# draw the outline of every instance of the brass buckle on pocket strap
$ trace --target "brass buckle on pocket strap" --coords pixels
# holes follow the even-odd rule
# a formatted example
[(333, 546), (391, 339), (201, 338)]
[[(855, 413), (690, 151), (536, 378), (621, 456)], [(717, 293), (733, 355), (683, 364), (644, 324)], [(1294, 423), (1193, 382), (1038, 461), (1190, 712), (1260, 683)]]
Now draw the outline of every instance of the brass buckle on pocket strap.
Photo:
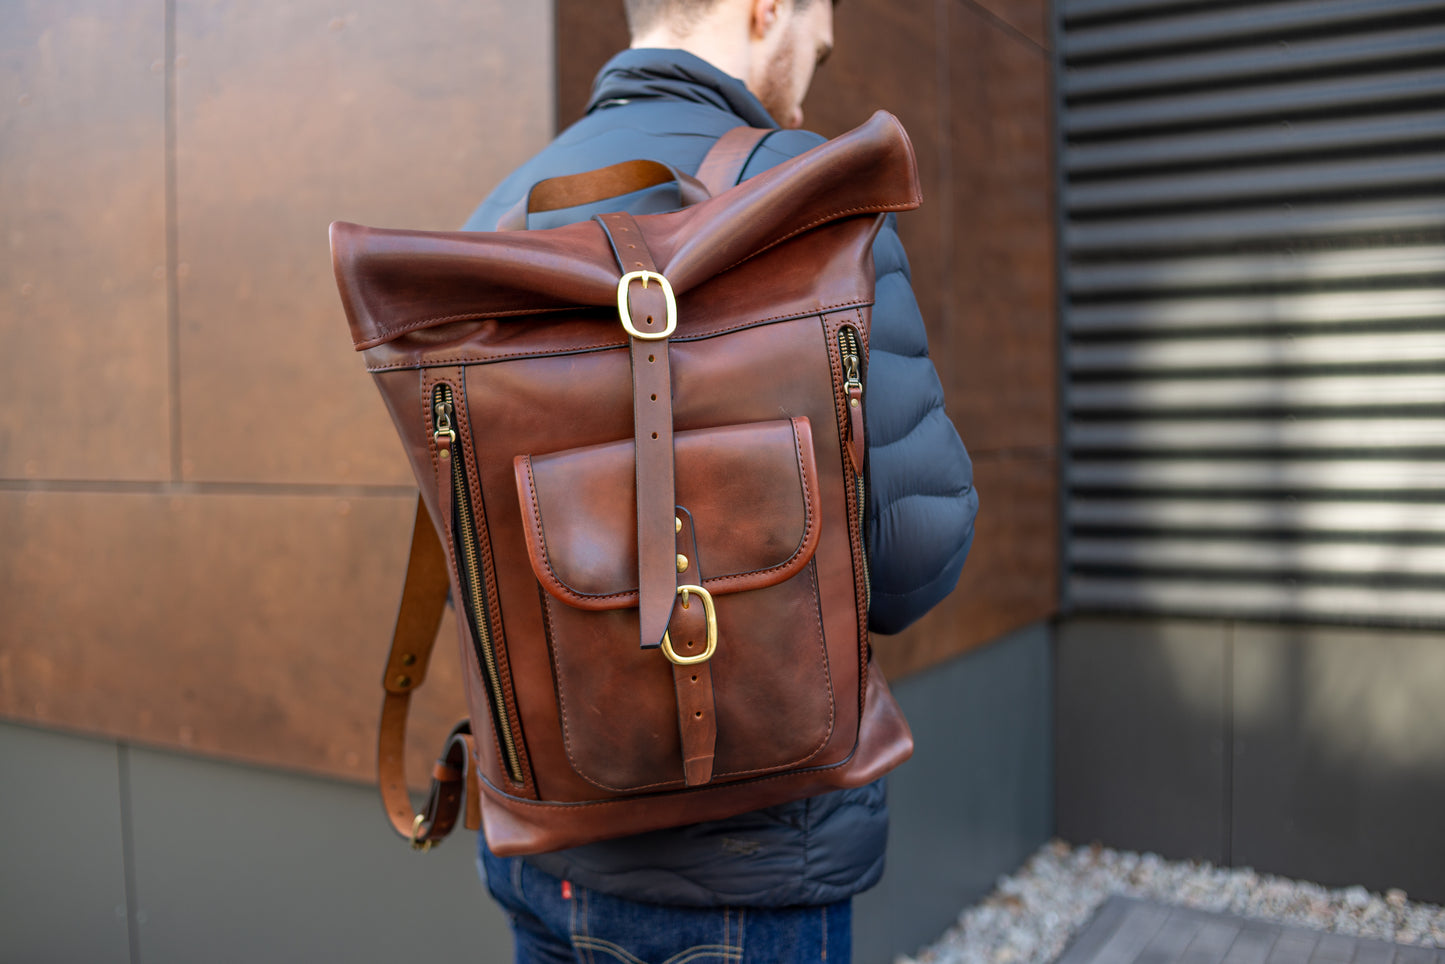
[[(625, 273), (619, 281), (617, 298), (619, 315), (624, 328), (631, 337), (642, 340), (660, 340), (669, 336), (675, 331), (677, 323), (677, 306), (674, 292), (668, 280), (660, 273), (644, 270)], [(635, 280), (641, 280), (643, 287), (647, 288), (650, 280), (655, 280), (660, 283), (665, 301), (665, 329), (660, 332), (643, 332), (636, 328), (631, 319), (628, 301), (628, 291), (630, 283)]]
[(689, 594), (695, 594), (702, 598), (707, 626), (705, 652), (695, 656), (680, 656), (673, 650), (668, 633), (664, 634), (661, 647), (668, 660), (677, 665), (692, 665), (707, 661), (715, 652), (717, 640), (717, 625), (714, 601), (710, 593), (700, 585), (684, 585), (678, 587), (677, 592), (683, 597), (681, 605), (685, 609), (689, 608)]

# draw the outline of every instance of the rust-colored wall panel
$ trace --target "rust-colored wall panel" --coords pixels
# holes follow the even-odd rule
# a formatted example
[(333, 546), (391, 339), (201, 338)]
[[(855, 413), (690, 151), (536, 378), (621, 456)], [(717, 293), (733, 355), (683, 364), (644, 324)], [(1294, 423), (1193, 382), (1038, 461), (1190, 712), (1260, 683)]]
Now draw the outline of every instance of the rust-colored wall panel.
[(581, 117), (588, 101), (596, 74), (611, 57), (628, 46), (630, 40), (622, 0), (555, 0), (556, 20), (556, 126), (560, 131)]
[(1057, 556), (1058, 516), (1056, 499), (1058, 467), (1057, 458), (984, 457), (975, 460), (975, 475), (982, 502), (975, 538), (958, 590), (916, 624), (898, 636), (874, 636), (874, 647), (884, 671), (891, 679), (927, 667), (995, 639), (1008, 632), (1051, 616), (1057, 610)]
[(1045, 49), (1051, 47), (1048, 21), (1049, 7), (1047, 0), (949, 0), (963, 7), (973, 6), (987, 12), (1023, 34), (1033, 43)]
[(963, 5), (950, 12), (950, 86), (953, 187), (952, 313), (940, 368), (951, 413), (974, 454), (1024, 449), (1047, 450), (1057, 446), (1056, 280), (1050, 121), (1049, 62), (1046, 54)]
[(334, 219), (419, 228), (456, 228), (499, 179), (544, 143), (550, 132), (551, 82), (549, 11), (542, 5), (493, 0), (451, 0), (419, 6), (371, 0), (340, 8), (323, 0), (241, 2), (181, 0), (176, 5), (178, 226), (180, 271), (182, 466), (185, 480), (323, 483), (407, 483), (411, 479), (383, 408), (350, 345), (329, 262), (325, 225)]
[[(414, 501), (403, 496), (377, 497), (0, 492), (0, 526), (8, 549), (0, 558), (0, 612), (5, 613), (0, 648), (0, 712), (3, 716), (190, 751), (371, 780), (381, 676), (405, 566)], [(454, 629), (444, 626), (431, 676), (419, 699), (412, 734), (416, 778), (430, 765), (449, 726), (464, 714)]]
[(835, 51), (818, 71), (805, 104), (805, 126), (827, 136), (836, 136), (863, 123), (874, 110), (886, 109), (900, 118), (915, 148), (924, 203), (920, 210), (899, 215), (899, 232), (908, 253), (915, 292), (932, 341), (937, 344), (947, 323), (946, 311), (949, 276), (947, 258), (950, 231), (949, 184), (944, 175), (947, 161), (941, 130), (946, 129), (946, 105), (940, 101), (939, 59), (948, 55), (937, 43), (939, 4), (956, 0), (901, 4), (869, 0), (851, 1), (835, 9)]
[(158, 480), (170, 475), (168, 328), (166, 300), (164, 113), (164, 4), (84, 0), (63, 4), (32, 1), (0, 4), (0, 205), (4, 228), (0, 264), (0, 476), (12, 478)]

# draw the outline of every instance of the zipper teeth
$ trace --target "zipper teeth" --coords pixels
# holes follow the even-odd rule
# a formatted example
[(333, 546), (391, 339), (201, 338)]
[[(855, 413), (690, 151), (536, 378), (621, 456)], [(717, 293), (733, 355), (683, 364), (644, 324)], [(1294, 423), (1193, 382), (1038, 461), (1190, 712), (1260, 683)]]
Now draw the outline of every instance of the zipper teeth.
[(865, 608), (871, 608), (871, 580), (866, 543), (866, 535), (864, 531), (865, 509), (865, 485), (863, 477), (860, 473), (856, 477), (858, 510), (860, 521), (860, 552), (862, 557), (865, 588)]
[[(868, 565), (865, 528), (866, 494), (863, 475), (859, 472), (855, 475), (856, 485), (856, 502), (859, 521), (859, 534), (865, 586), (865, 607), (871, 607), (871, 578)], [(840, 349), (844, 355), (858, 356), (858, 341), (856, 333), (850, 325), (842, 325), (838, 331)], [(856, 375), (845, 375), (847, 385), (859, 384), (861, 389), (861, 379)]]
[[(470, 592), (470, 604), (467, 608), (483, 665), (493, 710), (497, 717), (497, 729), (506, 757), (508, 773), (514, 783), (523, 783), (520, 764), (504, 703), (484, 602), (484, 592), (476, 543), (476, 533), (460, 445), (456, 445), (452, 456), (454, 499), (458, 518), (459, 538), (463, 574)], [(443, 403), (453, 405), (452, 388), (444, 383), (438, 386)]]

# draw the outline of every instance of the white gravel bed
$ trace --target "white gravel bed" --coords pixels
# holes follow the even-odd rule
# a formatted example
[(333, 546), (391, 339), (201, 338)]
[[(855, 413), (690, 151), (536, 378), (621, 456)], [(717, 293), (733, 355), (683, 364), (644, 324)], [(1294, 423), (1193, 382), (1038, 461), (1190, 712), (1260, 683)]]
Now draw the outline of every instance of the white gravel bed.
[(938, 941), (911, 958), (899, 957), (895, 964), (1047, 964), (1057, 958), (1071, 938), (1107, 897), (1117, 894), (1344, 934), (1433, 947), (1445, 947), (1445, 907), (1409, 901), (1403, 890), (1376, 895), (1359, 886), (1336, 890), (1241, 868), (1220, 868), (1204, 862), (1170, 862), (1152, 854), (1121, 852), (1096, 846), (1075, 848), (1055, 840), (1033, 855), (1017, 873), (1000, 879), (996, 890), (980, 903), (962, 912), (957, 923)]

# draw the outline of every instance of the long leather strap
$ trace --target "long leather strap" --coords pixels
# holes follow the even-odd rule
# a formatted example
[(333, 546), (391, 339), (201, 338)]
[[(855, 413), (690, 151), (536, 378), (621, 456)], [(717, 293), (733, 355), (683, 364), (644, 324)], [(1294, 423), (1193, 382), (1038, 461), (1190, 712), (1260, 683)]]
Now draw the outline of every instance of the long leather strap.
[(625, 211), (594, 216), (610, 241), (623, 276), (644, 271), (658, 279), (634, 278), (618, 299), (635, 333), (629, 338), (633, 387), (639, 582), (640, 645), (645, 649), (659, 648), (672, 616), (678, 584), (675, 563), (673, 428), (669, 347), (665, 332), (669, 313), (670, 290), (654, 262), (635, 219)]
[[(428, 850), (453, 830), (465, 790), (465, 824), (470, 830), (481, 827), (479, 791), (469, 722), (461, 721), (446, 741), (422, 813), (413, 812), (405, 771), (406, 727), (411, 696), (424, 680), (450, 588), (447, 558), (422, 500), (418, 497), (406, 578), (383, 681), (384, 695), (378, 738), (378, 774), (383, 803), (393, 828), (417, 850)], [(692, 541), (691, 525), (675, 527), (673, 512), (670, 369), (666, 362), (666, 342), (633, 341), (634, 405), (645, 399), (637, 429), (638, 442), (666, 439), (667, 465), (664, 479), (650, 466), (645, 479), (640, 456), (638, 473), (639, 523), (642, 517), (642, 492), (650, 492), (649, 506), (661, 507), (661, 528), (651, 511), (648, 548), (652, 589), (647, 595), (655, 612), (640, 633), (643, 645), (660, 622), (652, 646), (658, 645), (671, 620), (677, 587), (676, 559)], [(689, 786), (711, 779), (716, 732), (710, 672), (705, 662), (695, 669), (674, 665), (686, 781)], [(738, 127), (719, 138), (705, 158), (696, 179), (678, 177), (686, 204), (701, 199), (692, 184), (699, 182), (714, 196), (736, 183), (756, 147), (770, 130)], [(539, 200), (556, 208), (581, 204), (663, 183), (655, 167), (616, 165), (606, 177), (550, 186)], [(642, 318), (651, 307), (654, 320), (664, 318), (658, 286), (649, 300), (645, 290), (628, 292)], [(501, 230), (524, 227), (531, 193), (502, 219)], [(641, 251), (634, 266), (656, 271), (639, 233), (637, 247), (626, 252)], [(695, 618), (678, 620), (679, 641), (698, 635)], [(637, 361), (651, 354), (653, 362), (643, 361), (643, 384), (636, 383)], [(667, 566), (658, 565), (660, 543), (667, 545)], [(611, 223), (633, 232), (637, 227), (613, 216)], [(633, 270), (618, 253), (624, 271)], [(665, 528), (664, 538), (651, 530)], [(691, 574), (701, 584), (700, 573)]]
[(473, 826), (471, 812), (478, 804), (474, 790), (476, 775), (470, 771), (470, 735), (465, 721), (454, 730), (434, 771), (428, 802), (421, 814), (414, 814), (407, 787), (405, 770), (406, 726), (411, 696), (424, 680), (446, 602), (449, 584), (447, 559), (423, 501), (418, 497), (407, 572), (383, 682), (384, 694), (378, 741), (379, 785), (388, 817), (396, 832), (423, 850), (448, 834), (455, 823), (463, 787), (468, 787), (468, 826)]
[[(715, 756), (717, 725), (710, 660), (694, 663), (672, 663), (685, 782), (687, 786), (698, 786), (711, 781)], [(695, 656), (703, 651), (708, 631), (708, 623), (703, 602), (695, 598), (690, 602), (680, 601), (669, 629), (670, 645), (675, 653), (685, 658)], [(676, 521), (676, 566), (682, 583), (701, 586), (704, 581), (691, 514), (684, 507), (678, 507)]]

